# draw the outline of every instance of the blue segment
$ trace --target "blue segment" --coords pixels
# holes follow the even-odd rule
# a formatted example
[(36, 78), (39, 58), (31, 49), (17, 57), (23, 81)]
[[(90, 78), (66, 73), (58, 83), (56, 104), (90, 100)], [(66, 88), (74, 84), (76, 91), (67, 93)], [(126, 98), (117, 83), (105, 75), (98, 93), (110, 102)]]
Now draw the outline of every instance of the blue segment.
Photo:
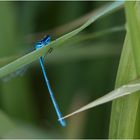
[[(54, 95), (49, 82), (47, 76), (44, 66), (43, 62), (43, 58), (42, 57), (39, 59), (42, 70), (45, 80), (47, 86), (49, 91), (50, 95), (51, 98), (55, 109), (58, 117), (58, 119), (62, 118), (62, 115), (60, 111), (58, 106), (54, 97)], [(60, 120), (60, 122), (62, 126), (66, 126), (66, 124), (64, 120)]]
[(51, 37), (48, 35), (42, 39), (41, 42), (44, 46), (45, 45), (47, 44), (51, 41)]
[[(44, 76), (45, 82), (48, 88), (49, 93), (54, 106), (56, 112), (58, 117), (58, 119), (60, 123), (63, 127), (66, 126), (65, 120), (60, 118), (62, 118), (62, 115), (57, 104), (52, 90), (48, 79), (47, 76), (44, 65), (43, 57), (40, 57), (39, 59), (41, 68)], [(44, 38), (35, 45), (35, 48), (38, 49), (49, 43), (51, 40), (50, 36), (47, 36)]]
[(43, 38), (43, 39), (36, 43), (35, 48), (38, 49), (44, 46), (45, 45), (47, 45), (51, 40), (51, 38), (48, 34), (47, 36)]

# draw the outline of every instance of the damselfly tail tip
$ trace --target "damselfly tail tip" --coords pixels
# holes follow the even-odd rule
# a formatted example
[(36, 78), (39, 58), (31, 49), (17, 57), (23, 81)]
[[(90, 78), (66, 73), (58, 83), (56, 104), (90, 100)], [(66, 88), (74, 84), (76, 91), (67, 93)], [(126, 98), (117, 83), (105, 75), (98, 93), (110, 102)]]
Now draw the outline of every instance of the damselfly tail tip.
[(62, 118), (58, 119), (58, 120), (63, 127), (67, 126), (66, 125), (66, 123), (64, 119)]

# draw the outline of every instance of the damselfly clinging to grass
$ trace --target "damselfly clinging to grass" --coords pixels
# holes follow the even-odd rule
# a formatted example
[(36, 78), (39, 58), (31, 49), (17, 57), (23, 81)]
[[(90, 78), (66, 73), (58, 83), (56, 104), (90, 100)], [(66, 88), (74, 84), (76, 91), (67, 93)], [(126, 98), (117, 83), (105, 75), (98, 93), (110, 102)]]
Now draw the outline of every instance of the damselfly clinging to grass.
[[(44, 57), (40, 57), (39, 60), (42, 71), (44, 76), (45, 82), (47, 86), (50, 96), (54, 106), (55, 110), (57, 114), (58, 119), (61, 125), (64, 126), (66, 125), (65, 120), (61, 119), (63, 120), (59, 119), (62, 118), (62, 115), (57, 104), (52, 90), (49, 82), (47, 76), (44, 65)], [(47, 36), (40, 41), (36, 43), (35, 48), (38, 49), (39, 49), (44, 46), (48, 44), (48, 42), (49, 44), (51, 40), (50, 36)]]

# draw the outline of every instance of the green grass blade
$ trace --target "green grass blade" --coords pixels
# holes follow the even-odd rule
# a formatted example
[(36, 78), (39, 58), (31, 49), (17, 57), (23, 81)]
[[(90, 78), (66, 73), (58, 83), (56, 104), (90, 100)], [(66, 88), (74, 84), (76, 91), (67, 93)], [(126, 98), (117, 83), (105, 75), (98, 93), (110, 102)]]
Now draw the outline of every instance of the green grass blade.
[(78, 28), (67, 34), (59, 38), (54, 41), (53, 41), (48, 45), (38, 50), (36, 50), (16, 60), (1, 68), (0, 69), (0, 78), (9, 74), (26, 65), (29, 64), (34, 61), (39, 57), (43, 55), (48, 51), (50, 47), (55, 47), (60, 45), (66, 41), (67, 40), (74, 36), (90, 25), (92, 23), (98, 19), (114, 11), (115, 10), (116, 10), (124, 4), (123, 0), (122, 2), (114, 2), (110, 4), (110, 3), (98, 9), (92, 17), (84, 24)]
[[(140, 42), (139, 41), (139, 27), (140, 23), (138, 24), (135, 11), (135, 6), (133, 2), (127, 2), (126, 7), (126, 14), (128, 27), (127, 29), (127, 33), (120, 61), (117, 77), (116, 83), (116, 87), (119, 87), (124, 84), (138, 77), (140, 71), (138, 62), (140, 58), (139, 51)], [(135, 138), (134, 133), (135, 135), (135, 128), (137, 123), (138, 123), (136, 119), (138, 114), (140, 97), (139, 93), (135, 94), (113, 101), (112, 108), (111, 116), (110, 127), (109, 137), (114, 139), (115, 138)]]
[[(85, 23), (91, 16), (95, 14), (95, 12), (97, 11), (93, 10), (79, 18), (72, 21), (63, 25), (61, 25), (52, 29), (45, 31), (32, 34), (28, 35), (26, 39), (28, 42), (33, 43), (35, 40), (36, 38), (36, 40), (41, 39), (39, 38), (45, 34), (51, 34), (52, 37), (56, 38), (60, 36), (66, 34), (64, 33), (70, 32), (70, 31), (75, 29)], [(123, 4), (122, 6), (117, 9), (119, 9), (123, 8)]]
[(108, 102), (121, 97), (128, 95), (140, 90), (140, 81), (138, 80), (139, 81), (135, 81), (135, 82), (124, 85), (119, 88), (116, 89), (101, 97), (90, 103), (75, 111), (74, 112), (63, 117), (62, 119), (65, 118), (72, 116), (76, 114), (84, 111), (88, 109), (93, 108), (97, 106)]
[(132, 50), (134, 57), (135, 65), (136, 67), (137, 73), (140, 77), (140, 59), (139, 55), (140, 57), (139, 51), (140, 53), (140, 38), (139, 40), (140, 34), (140, 23), (139, 25), (138, 20), (136, 16), (136, 12), (135, 5), (134, 6), (135, 2), (126, 2), (126, 15), (128, 27), (128, 32), (130, 36), (131, 40)]
[[(104, 48), (99, 48), (100, 51), (98, 54), (98, 50), (97, 52), (98, 46), (97, 49), (95, 48), (96, 44), (94, 44), (94, 48), (92, 44), (92, 49), (91, 47), (87, 49), (88, 48), (80, 48), (73, 50), (70, 51), (66, 49), (62, 50), (55, 52), (55, 56), (54, 54), (51, 54), (51, 59), (55, 60), (57, 64), (58, 57), (64, 56), (65, 58), (61, 58), (65, 61), (66, 61), (72, 58), (68, 57), (70, 58), (67, 57), (66, 59), (66, 56), (70, 55), (74, 55), (74, 53), (76, 57), (78, 55), (80, 58), (80, 51), (82, 52), (82, 56), (87, 56), (89, 55), (88, 52), (92, 55), (92, 58), (96, 56), (97, 56), (101, 55), (99, 56), (101, 57), (105, 55), (106, 55), (106, 53), (104, 54), (102, 50)], [(79, 35), (73, 38), (69, 41), (67, 43), (65, 46), (74, 45), (76, 43), (81, 43), (82, 41), (91, 40), (107, 35), (123, 31), (125, 31), (125, 27), (123, 26), (118, 26), (114, 27), (106, 29), (92, 33), (81, 35)], [(21, 56), (19, 53), (18, 55), (16, 55), (5, 57), (1, 57), (0, 60), (0, 66), (2, 66)], [(117, 55), (115, 54), (119, 55), (119, 53), (118, 48), (114, 47), (112, 49), (112, 45), (114, 44), (108, 44), (106, 50), (107, 54), (109, 54), (113, 55), (114, 54)], [(47, 63), (50, 59), (50, 54), (47, 58)], [(106, 44), (102, 45), (105, 46), (106, 46)], [(58, 56), (56, 53), (58, 52)], [(101, 44), (98, 45), (101, 46)], [(73, 61), (75, 58), (74, 56), (74, 58)], [(113, 53), (112, 52), (113, 49)], [(107, 55), (109, 56), (111, 55)], [(73, 56), (72, 57), (73, 59)]]

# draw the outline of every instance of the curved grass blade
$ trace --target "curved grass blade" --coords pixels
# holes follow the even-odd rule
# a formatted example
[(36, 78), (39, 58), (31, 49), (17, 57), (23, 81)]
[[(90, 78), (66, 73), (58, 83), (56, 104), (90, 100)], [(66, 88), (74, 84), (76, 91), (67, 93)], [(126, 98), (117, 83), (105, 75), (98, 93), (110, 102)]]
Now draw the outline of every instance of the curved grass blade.
[[(61, 25), (55, 28), (51, 29), (47, 31), (37, 33), (33, 34), (27, 36), (26, 40), (31, 43), (35, 42), (36, 40), (33, 39), (38, 39), (38, 40), (43, 36), (47, 34), (51, 34), (51, 36), (56, 37), (60, 36), (80, 26), (85, 22), (97, 12), (94, 10), (90, 12), (79, 18), (75, 20), (70, 22), (63, 25)], [(123, 7), (123, 5), (120, 7), (118, 8), (121, 8)]]
[(97, 106), (108, 102), (124, 96), (128, 95), (140, 90), (140, 81), (137, 81), (134, 83), (124, 85), (119, 88), (116, 89), (101, 97), (92, 102), (77, 110), (72, 113), (71, 113), (67, 115), (60, 119), (64, 119), (74, 115), (78, 113), (82, 112), (91, 108), (93, 108)]
[(24, 57), (19, 58), (16, 60), (12, 62), (1, 68), (0, 69), (0, 78), (10, 73), (11, 73), (24, 66), (31, 63), (46, 53), (50, 48), (51, 47), (57, 47), (63, 43), (67, 40), (71, 38), (76, 35), (87, 27), (98, 19), (104, 16), (113, 12), (123, 5), (125, 3), (122, 1), (116, 1), (112, 3), (110, 3), (108, 4), (96, 10), (96, 11), (88, 21), (84, 24), (78, 28), (67, 34), (59, 38), (47, 45), (38, 50), (36, 50), (23, 56)]
[[(115, 33), (123, 31), (125, 31), (125, 27), (123, 25), (121, 26), (116, 26), (111, 28), (105, 29), (101, 31), (99, 31), (92, 33), (81, 35), (79, 35), (67, 42), (66, 46), (75, 44), (76, 43), (87, 40), (98, 38), (102, 36)], [(13, 60), (19, 57), (21, 55), (14, 55), (12, 56), (4, 57), (0, 58), (0, 66), (1, 66), (12, 61)], [(99, 55), (94, 52), (96, 52), (96, 48), (95, 50), (96, 47), (93, 47), (93, 44), (91, 49), (90, 47), (90, 50), (86, 48), (82, 48), (83, 53), (81, 54), (84, 55), (84, 51), (85, 53), (86, 51), (85, 56), (87, 55), (88, 57), (88, 53), (86, 52), (90, 52), (90, 55), (92, 52), (92, 57)], [(79, 49), (77, 49), (76, 52), (72, 50), (71, 51), (71, 52), (64, 50), (64, 49), (59, 52), (60, 54), (61, 52), (61, 56), (59, 57), (64, 56), (65, 56), (66, 58), (67, 54), (73, 55), (74, 52), (75, 56), (78, 55), (75, 53), (78, 53), (79, 54), (81, 50), (81, 48)], [(114, 54), (118, 54), (118, 49), (115, 49), (115, 47), (112, 48), (110, 46), (109, 50), (111, 49), (111, 51), (110, 51), (106, 51), (110, 53), (112, 50), (112, 49), (117, 52)], [(55, 59), (56, 54), (57, 56), (56, 51), (54, 56), (53, 54), (53, 58), (51, 57), (52, 60), (54, 57), (55, 61), (58, 59)], [(67, 59), (71, 59), (72, 58), (67, 58), (62, 60), (67, 61)], [(102, 52), (101, 52), (100, 56), (101, 55), (105, 56), (104, 55)], [(94, 46), (96, 46), (95, 43)], [(107, 45), (109, 46), (111, 45)]]
[[(139, 51), (140, 42), (139, 38), (140, 34), (139, 28), (140, 30), (140, 20), (139, 11), (140, 7), (137, 2), (133, 1), (128, 1), (125, 8), (127, 24), (127, 31), (126, 38), (124, 43), (123, 50), (121, 56), (119, 67), (117, 74), (116, 85), (114, 86), (119, 87), (130, 81), (139, 77), (140, 75), (140, 66), (139, 62), (140, 58)], [(138, 93), (113, 101), (112, 106), (110, 123), (109, 134), (109, 138), (112, 139), (120, 139), (118, 138), (125, 139), (130, 139), (139, 138), (140, 136), (140, 132), (136, 133), (137, 129), (140, 130), (140, 122), (136, 119), (140, 116), (139, 112), (140, 98), (140, 92), (136, 92)]]

